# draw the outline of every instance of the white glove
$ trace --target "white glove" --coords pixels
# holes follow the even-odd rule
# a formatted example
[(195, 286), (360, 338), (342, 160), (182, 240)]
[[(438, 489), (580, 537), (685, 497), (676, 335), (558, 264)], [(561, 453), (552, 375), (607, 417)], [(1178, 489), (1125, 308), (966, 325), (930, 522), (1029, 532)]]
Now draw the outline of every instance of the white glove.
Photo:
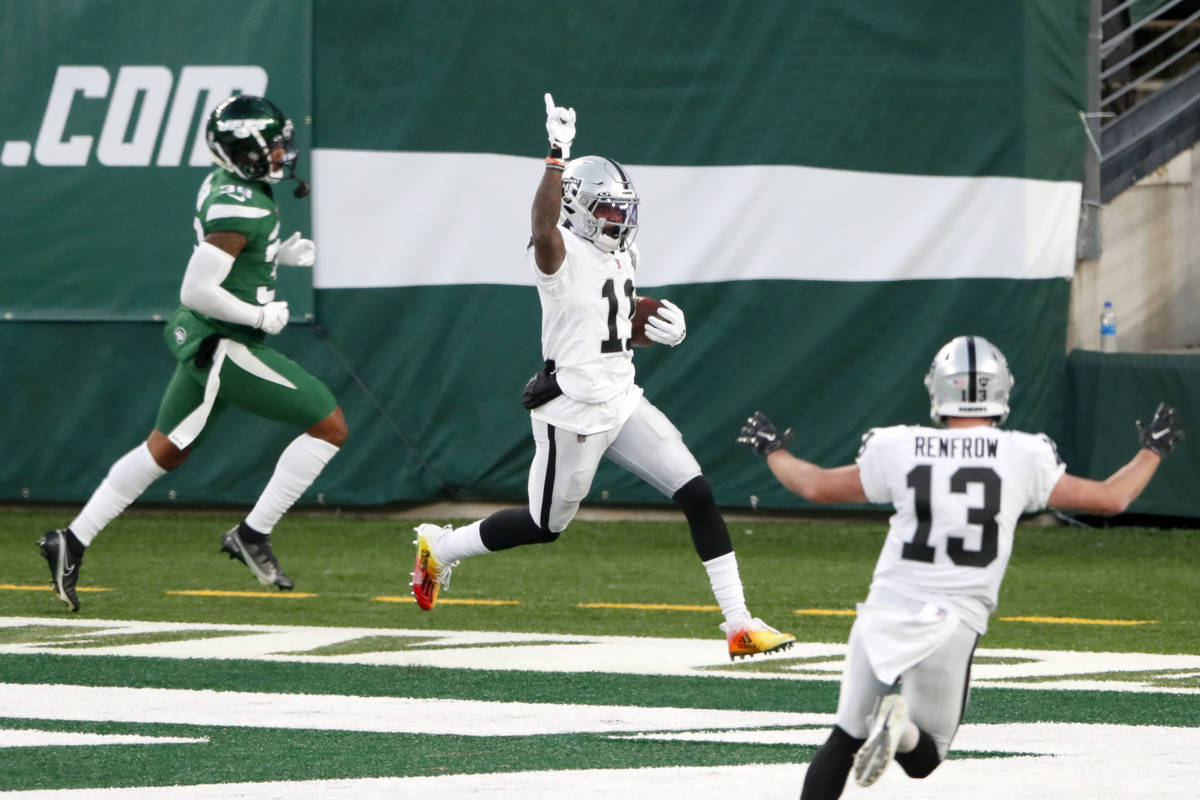
[(256, 327), (271, 335), (279, 334), (289, 321), (289, 310), (287, 301), (272, 301), (260, 306), (260, 318)]
[(573, 108), (556, 107), (550, 92), (544, 95), (547, 117), (546, 125), (550, 146), (561, 150), (563, 160), (570, 157), (570, 148), (576, 133), (575, 127), (576, 113)]
[(300, 232), (296, 231), (286, 240), (280, 244), (276, 258), (277, 263), (286, 266), (308, 267), (313, 266), (315, 259), (315, 245), (312, 240), (301, 238)]
[(662, 306), (651, 316), (647, 320), (645, 327), (645, 334), (651, 341), (674, 347), (681, 343), (686, 338), (686, 324), (683, 311), (676, 305), (668, 300), (662, 299)]

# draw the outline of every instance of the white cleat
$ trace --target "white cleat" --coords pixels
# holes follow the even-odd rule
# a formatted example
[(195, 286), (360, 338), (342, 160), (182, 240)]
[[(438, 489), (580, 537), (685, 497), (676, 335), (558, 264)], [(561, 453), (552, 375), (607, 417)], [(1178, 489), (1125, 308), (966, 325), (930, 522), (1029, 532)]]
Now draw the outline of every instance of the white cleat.
[(853, 767), (854, 776), (857, 784), (863, 787), (871, 786), (878, 780), (894, 757), (908, 720), (906, 701), (898, 694), (890, 694), (881, 699), (870, 725), (870, 731), (866, 740), (854, 756)]

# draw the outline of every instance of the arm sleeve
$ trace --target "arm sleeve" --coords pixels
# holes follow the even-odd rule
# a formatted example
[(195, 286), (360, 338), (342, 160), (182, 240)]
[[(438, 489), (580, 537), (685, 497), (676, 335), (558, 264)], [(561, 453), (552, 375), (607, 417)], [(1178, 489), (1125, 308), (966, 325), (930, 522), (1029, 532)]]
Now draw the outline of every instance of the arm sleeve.
[(235, 258), (209, 242), (201, 242), (194, 250), (185, 272), (180, 291), (180, 299), (183, 304), (196, 311), (222, 321), (259, 328), (262, 320), (262, 311), (260, 307), (238, 299), (221, 285), (229, 273)]

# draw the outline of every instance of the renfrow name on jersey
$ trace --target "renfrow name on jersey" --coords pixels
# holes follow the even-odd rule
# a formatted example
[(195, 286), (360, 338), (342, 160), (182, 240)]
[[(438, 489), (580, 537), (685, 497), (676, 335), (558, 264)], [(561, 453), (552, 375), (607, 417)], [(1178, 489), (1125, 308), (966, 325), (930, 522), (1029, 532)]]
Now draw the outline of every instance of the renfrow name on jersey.
[(914, 456), (960, 458), (996, 458), (999, 440), (981, 436), (974, 437), (916, 436), (914, 440)]

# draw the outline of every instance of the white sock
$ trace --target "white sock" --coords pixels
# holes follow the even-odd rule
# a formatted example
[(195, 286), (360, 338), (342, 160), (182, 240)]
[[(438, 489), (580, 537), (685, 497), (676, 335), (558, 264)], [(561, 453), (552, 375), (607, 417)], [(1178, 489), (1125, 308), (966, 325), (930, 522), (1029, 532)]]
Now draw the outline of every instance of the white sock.
[(906, 717), (905, 722), (905, 726), (900, 738), (897, 751), (903, 753), (911, 752), (917, 745), (919, 740), (920, 732), (916, 725)]
[(326, 465), (337, 453), (339, 447), (305, 433), (300, 435), (287, 446), (281, 455), (272, 476), (254, 507), (245, 519), (246, 524), (255, 531), (268, 535), (282, 517), (316, 479)]
[(727, 622), (737, 626), (752, 619), (745, 601), (743, 588), (739, 574), (735, 553), (732, 551), (724, 555), (702, 562), (708, 573), (713, 593)]
[(70, 529), (84, 546), (88, 546), (99, 532), (143, 493), (153, 482), (167, 471), (156, 463), (147, 444), (143, 442), (117, 460), (78, 515), (69, 525)]
[(490, 552), (484, 545), (481, 538), (481, 519), (466, 526), (454, 529), (443, 534), (436, 540), (436, 545), (433, 549), (435, 557), (440, 564), (448, 564), (465, 558)]

